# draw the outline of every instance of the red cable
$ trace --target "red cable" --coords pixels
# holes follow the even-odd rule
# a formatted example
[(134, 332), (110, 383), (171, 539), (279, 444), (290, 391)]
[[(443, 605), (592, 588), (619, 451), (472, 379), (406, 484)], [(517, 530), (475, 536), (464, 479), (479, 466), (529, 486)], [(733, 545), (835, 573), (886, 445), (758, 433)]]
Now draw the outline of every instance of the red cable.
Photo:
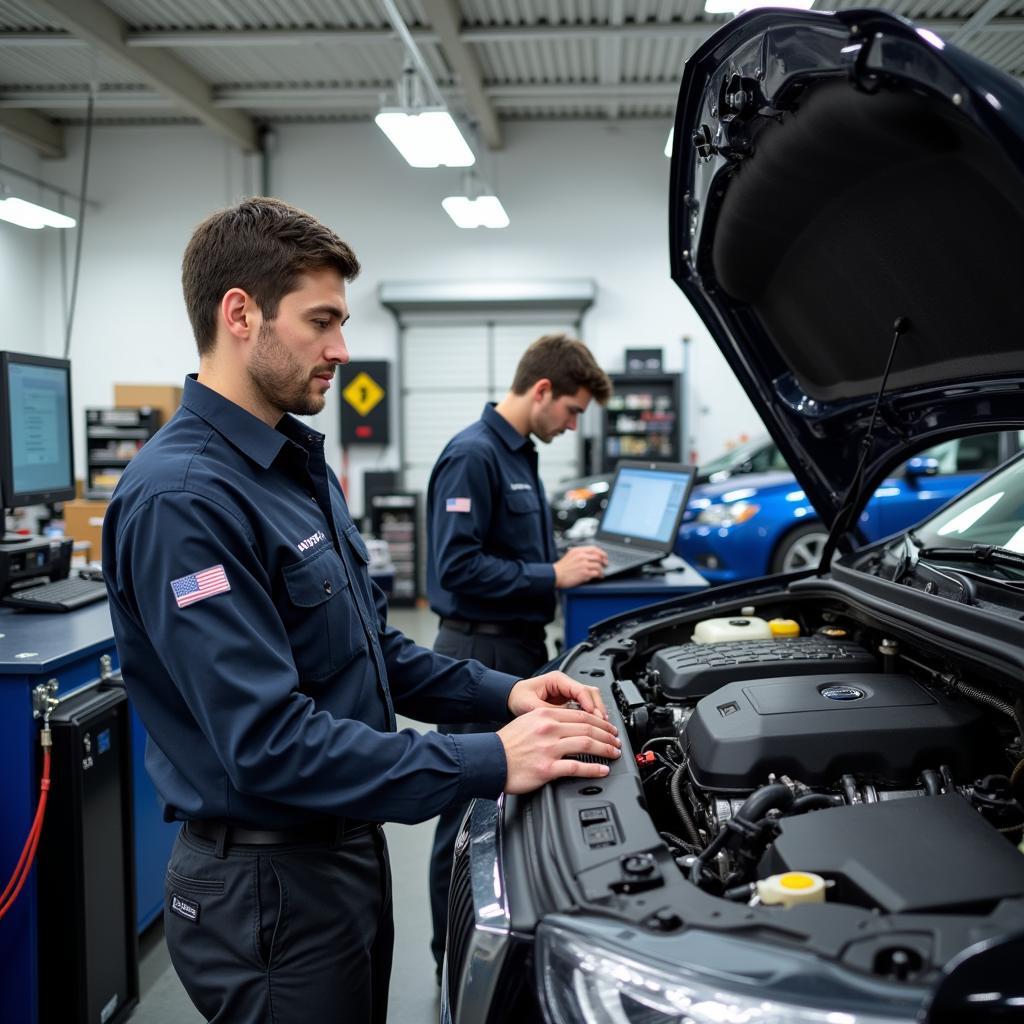
[(31, 870), (41, 834), (50, 785), (50, 768), (51, 752), (49, 747), (44, 747), (42, 777), (40, 783), (40, 796), (34, 819), (17, 865), (0, 898), (0, 920), (14, 904)]

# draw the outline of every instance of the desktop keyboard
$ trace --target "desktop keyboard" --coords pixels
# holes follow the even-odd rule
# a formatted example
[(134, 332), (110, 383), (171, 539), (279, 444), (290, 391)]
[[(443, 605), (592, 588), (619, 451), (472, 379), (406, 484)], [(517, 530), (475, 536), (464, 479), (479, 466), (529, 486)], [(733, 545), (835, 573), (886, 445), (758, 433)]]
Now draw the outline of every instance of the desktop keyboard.
[(728, 682), (820, 673), (869, 671), (878, 667), (876, 660), (864, 647), (846, 640), (835, 640), (817, 636), (708, 643), (704, 644), (690, 643), (661, 649), (651, 658), (651, 667), (659, 673), (658, 685), (666, 697), (673, 700), (694, 700), (704, 697)]
[(106, 598), (107, 594), (105, 583), (101, 580), (86, 579), (79, 577), (70, 577), (63, 580), (20, 589), (5, 596), (2, 603), (7, 606), (26, 610), (50, 612), (67, 612)]

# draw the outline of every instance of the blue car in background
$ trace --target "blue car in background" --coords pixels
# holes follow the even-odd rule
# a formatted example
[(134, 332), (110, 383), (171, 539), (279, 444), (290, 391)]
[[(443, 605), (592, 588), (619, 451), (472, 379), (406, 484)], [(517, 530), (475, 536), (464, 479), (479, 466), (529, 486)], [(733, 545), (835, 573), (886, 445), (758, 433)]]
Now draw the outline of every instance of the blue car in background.
[[(816, 567), (829, 534), (791, 472), (783, 468), (762, 472), (743, 472), (695, 487), (674, 550), (713, 584)], [(930, 449), (904, 463), (901, 472), (886, 479), (876, 490), (861, 516), (858, 524), (868, 541), (874, 541), (919, 522), (1021, 449), (1021, 437), (1018, 433), (991, 433), (956, 439)], [(760, 464), (786, 466), (777, 449), (770, 444), (756, 447)]]

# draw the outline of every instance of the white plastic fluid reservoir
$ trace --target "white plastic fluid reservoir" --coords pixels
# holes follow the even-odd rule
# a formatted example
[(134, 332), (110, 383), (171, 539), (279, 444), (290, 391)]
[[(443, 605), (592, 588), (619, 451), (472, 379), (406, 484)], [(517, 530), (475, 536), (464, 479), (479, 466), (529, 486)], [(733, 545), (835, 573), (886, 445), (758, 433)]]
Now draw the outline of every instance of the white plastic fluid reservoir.
[(757, 881), (756, 887), (762, 903), (769, 905), (781, 905), (787, 908), (801, 903), (824, 902), (826, 886), (825, 880), (817, 874), (799, 871), (791, 871)]
[(712, 643), (728, 641), (771, 639), (773, 634), (767, 621), (760, 617), (739, 615), (703, 620), (696, 624), (692, 638), (694, 643)]

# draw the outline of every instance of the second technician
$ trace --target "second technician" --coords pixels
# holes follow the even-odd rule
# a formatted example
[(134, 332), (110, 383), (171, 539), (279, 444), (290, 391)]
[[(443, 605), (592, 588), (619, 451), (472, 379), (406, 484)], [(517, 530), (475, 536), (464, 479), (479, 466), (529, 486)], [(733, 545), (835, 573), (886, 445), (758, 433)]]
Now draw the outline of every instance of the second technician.
[[(607, 557), (598, 547), (575, 547), (557, 561), (550, 513), (538, 472), (538, 454), (531, 437), (547, 443), (567, 430), (573, 430), (592, 399), (603, 405), (612, 393), (609, 379), (582, 341), (555, 333), (531, 343), (519, 362), (510, 391), (498, 404), (487, 403), (479, 420), (457, 434), (444, 449), (430, 476), (427, 500), (427, 588), (431, 607), (441, 619), (434, 651), (456, 658), (473, 658), (490, 667), (521, 676), (530, 676), (548, 660), (544, 628), (555, 616), (555, 589), (572, 587), (601, 576)], [(453, 805), (440, 815), (429, 870), (434, 937), (431, 944), (439, 975), (444, 952), (452, 849), (465, 806)], [(440, 732), (456, 733), (494, 730), (498, 724), (440, 726)]]

